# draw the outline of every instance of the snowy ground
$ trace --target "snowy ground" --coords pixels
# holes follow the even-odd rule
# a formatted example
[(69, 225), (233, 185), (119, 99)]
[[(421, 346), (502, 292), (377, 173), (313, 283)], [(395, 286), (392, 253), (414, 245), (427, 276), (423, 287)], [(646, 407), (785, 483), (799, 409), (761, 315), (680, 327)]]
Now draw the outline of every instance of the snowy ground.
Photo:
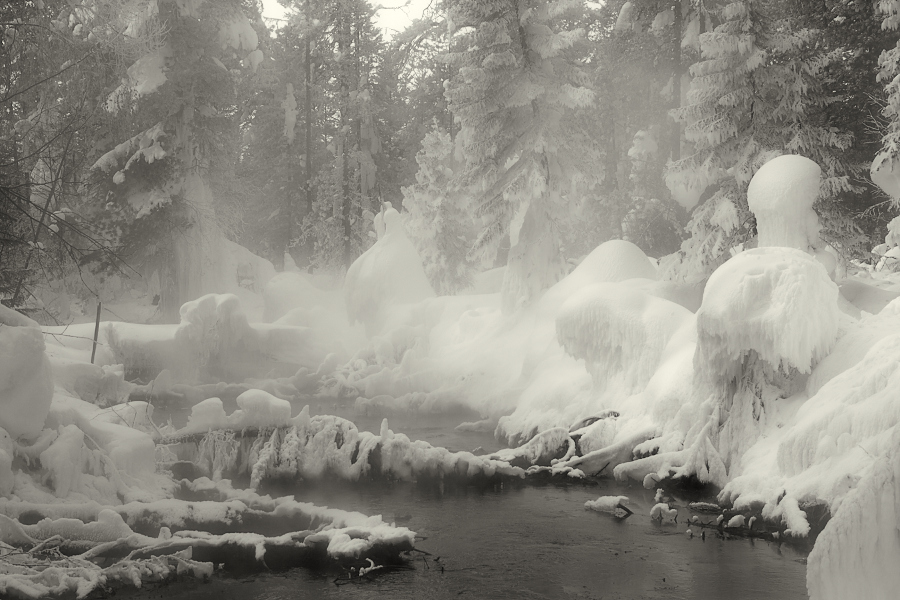
[[(437, 298), (431, 291), (397, 217), (388, 210), (386, 233), (352, 268), (342, 288), (291, 270), (274, 276), (251, 301), (256, 318), (248, 318), (242, 298), (232, 294), (204, 296), (183, 306), (178, 326), (102, 322), (96, 361), (90, 365), (92, 324), (49, 329), (0, 307), (0, 558), (5, 566), (0, 592), (29, 598), (74, 591), (80, 596), (120, 580), (136, 584), (184, 572), (208, 577), (214, 562), (229, 562), (229, 552), (250, 552), (256, 561), (317, 551), (336, 561), (395, 555), (413, 545), (414, 532), (368, 517), (256, 494), (265, 479), (449, 478), (606, 477), (642, 482), (648, 489), (685, 479), (718, 488), (723, 526), (777, 540), (815, 536), (823, 514), (830, 517), (809, 558), (808, 588), (811, 598), (890, 598), (900, 584), (900, 396), (900, 277), (888, 265), (851, 267), (850, 276), (839, 274), (831, 255), (816, 248), (817, 226), (804, 211), (805, 238), (769, 230), (761, 247), (736, 254), (706, 281), (689, 283), (660, 280), (654, 263), (629, 242), (611, 241), (600, 246), (534, 304), (513, 314), (502, 313), (494, 272), (479, 283), (479, 294)], [(493, 432), (511, 447), (490, 453), (450, 450), (411, 440), (384, 421), (378, 434), (361, 431), (349, 420), (297, 411), (291, 402), (315, 396), (354, 398), (357, 413), (447, 413), (463, 408), (481, 415), (459, 428)], [(274, 535), (261, 525), (236, 535), (217, 532), (217, 523), (264, 523), (290, 516), (298, 531)], [(191, 413), (185, 423), (155, 423), (153, 406), (172, 406)], [(624, 500), (597, 499), (595, 510), (614, 510)], [(653, 507), (652, 517), (667, 519), (671, 509), (664, 503)]]

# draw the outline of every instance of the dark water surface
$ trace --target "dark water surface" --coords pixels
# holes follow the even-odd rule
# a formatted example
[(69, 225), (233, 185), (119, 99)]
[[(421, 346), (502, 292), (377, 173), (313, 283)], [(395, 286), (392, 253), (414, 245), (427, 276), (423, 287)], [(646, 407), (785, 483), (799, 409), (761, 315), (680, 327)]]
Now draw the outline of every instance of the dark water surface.
[[(710, 529), (705, 541), (686, 536), (688, 513), (685, 501), (679, 501), (679, 524), (659, 524), (648, 518), (655, 492), (602, 479), (598, 485), (535, 483), (498, 486), (443, 488), (406, 483), (347, 484), (337, 483), (311, 485), (304, 482), (263, 491), (337, 508), (382, 515), (385, 520), (415, 530), (423, 539), (416, 546), (431, 555), (413, 553), (407, 565), (384, 572), (371, 580), (334, 584), (341, 572), (316, 572), (306, 569), (236, 578), (225, 575), (207, 583), (190, 581), (136, 593), (137, 597), (188, 600), (339, 598), (441, 599), (458, 598), (511, 599), (686, 599), (711, 600), (806, 599), (804, 554), (786, 546), (744, 539), (718, 539)], [(489, 434), (459, 433), (452, 429), (464, 417), (408, 415), (389, 416), (392, 430), (453, 449), (497, 448)], [(628, 495), (634, 515), (624, 520), (584, 509), (584, 502), (602, 495)], [(356, 422), (360, 428), (378, 431), (382, 417), (351, 414), (351, 407), (330, 402), (311, 407), (312, 413), (340, 414)]]

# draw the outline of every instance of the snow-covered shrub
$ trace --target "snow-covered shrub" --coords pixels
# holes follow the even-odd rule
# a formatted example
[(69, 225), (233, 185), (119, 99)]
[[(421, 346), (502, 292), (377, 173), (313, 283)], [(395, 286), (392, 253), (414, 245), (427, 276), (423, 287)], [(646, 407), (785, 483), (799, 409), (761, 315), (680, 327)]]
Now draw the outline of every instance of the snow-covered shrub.
[(838, 333), (839, 311), (837, 304), (838, 290), (821, 264), (807, 253), (790, 248), (758, 248), (738, 254), (713, 273), (705, 289), (703, 303), (697, 314), (698, 343), (694, 359), (696, 385), (699, 390), (708, 389), (717, 398), (720, 424), (718, 449), (733, 476), (744, 453), (755, 440), (771, 409), (767, 404), (799, 391), (797, 373), (806, 373), (833, 348)]
[(699, 342), (695, 364), (716, 379), (735, 376), (742, 360), (752, 351), (776, 370), (781, 368), (786, 372), (793, 368), (805, 373), (831, 350), (836, 339), (839, 316), (837, 305), (838, 288), (828, 277), (823, 267), (807, 253), (788, 248), (758, 248), (738, 254), (717, 270), (709, 279), (698, 315)]

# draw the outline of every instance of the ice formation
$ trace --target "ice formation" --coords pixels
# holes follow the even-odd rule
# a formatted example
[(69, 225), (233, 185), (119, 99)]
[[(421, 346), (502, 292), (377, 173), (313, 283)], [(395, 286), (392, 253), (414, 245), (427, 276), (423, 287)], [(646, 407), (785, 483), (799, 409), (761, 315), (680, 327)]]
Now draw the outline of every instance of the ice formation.
[(820, 246), (818, 217), (813, 209), (813, 205), (818, 196), (821, 174), (821, 168), (810, 159), (797, 155), (781, 155), (767, 162), (758, 170), (751, 180), (747, 193), (749, 207), (756, 217), (759, 247), (787, 247), (799, 249), (805, 252)]
[[(358, 430), (352, 422), (333, 416), (309, 416), (307, 408), (291, 420), (280, 414), (281, 420), (276, 427), (266, 423), (264, 419), (258, 420), (259, 426), (251, 425), (238, 410), (226, 418), (220, 404), (207, 400), (202, 417), (209, 423), (231, 431), (211, 431), (200, 439), (188, 439), (186, 435), (204, 430), (197, 406), (187, 427), (160, 441), (171, 447), (178, 457), (193, 461), (216, 479), (231, 474), (249, 474), (254, 488), (265, 479), (320, 479), (327, 476), (353, 481), (369, 477), (387, 477), (403, 480), (414, 480), (420, 478), (467, 478), (500, 475), (515, 477), (524, 477), (525, 470), (509, 463), (516, 457), (503, 455), (485, 457), (466, 452), (452, 452), (421, 441), (412, 441), (405, 435), (391, 432), (385, 419), (380, 435)], [(260, 404), (269, 404), (265, 414), (271, 414), (271, 406), (280, 406), (275, 399), (267, 399), (254, 391), (253, 395), (244, 398), (243, 405), (247, 405), (248, 397)], [(539, 450), (527, 464), (534, 464), (541, 455)], [(249, 435), (241, 433), (249, 427), (258, 429)], [(566, 433), (562, 443), (569, 439)]]

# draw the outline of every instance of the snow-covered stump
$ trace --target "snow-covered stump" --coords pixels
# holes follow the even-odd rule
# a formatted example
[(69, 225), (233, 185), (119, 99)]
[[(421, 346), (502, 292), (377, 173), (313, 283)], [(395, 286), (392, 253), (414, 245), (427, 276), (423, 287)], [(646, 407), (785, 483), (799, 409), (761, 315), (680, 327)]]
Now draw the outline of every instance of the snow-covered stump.
[[(45, 353), (45, 344), (40, 326), (34, 321), (0, 304), (0, 427), (7, 432), (12, 439), (36, 437), (41, 431), (50, 408), (53, 392), (50, 364)], [(0, 464), (4, 463), (3, 451), (0, 447)], [(1, 479), (0, 487), (6, 487)]]
[(741, 457), (756, 440), (766, 421), (768, 404), (787, 397), (800, 390), (813, 366), (831, 350), (837, 338), (839, 314), (837, 302), (838, 290), (823, 266), (807, 253), (790, 248), (757, 248), (737, 255), (720, 267), (709, 279), (701, 307), (697, 314), (698, 342), (694, 358), (696, 390), (703, 394), (707, 391), (715, 397), (718, 429), (713, 441), (731, 477), (740, 472)]

